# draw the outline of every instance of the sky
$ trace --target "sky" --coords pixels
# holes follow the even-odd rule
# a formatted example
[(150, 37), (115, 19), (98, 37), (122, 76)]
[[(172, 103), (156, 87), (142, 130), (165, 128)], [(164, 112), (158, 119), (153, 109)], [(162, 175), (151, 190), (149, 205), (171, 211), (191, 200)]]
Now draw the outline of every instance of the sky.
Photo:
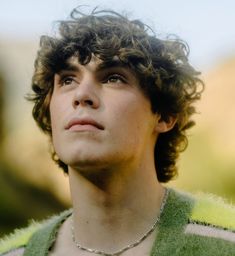
[[(129, 14), (132, 19), (140, 19), (154, 28), (157, 34), (163, 37), (169, 34), (175, 34), (187, 42), (190, 48), (190, 59), (191, 63), (200, 69), (205, 69), (209, 68), (221, 59), (225, 59), (235, 55), (235, 0), (229, 0), (169, 0), (162, 1), (154, 0), (146, 0), (142, 1), (138, 0), (91, 0), (87, 1), (69, 0), (0, 0), (0, 39), (29, 40), (39, 40), (40, 35), (52, 33), (54, 21), (68, 18), (70, 11), (75, 7), (79, 5), (88, 5), (92, 8), (98, 6)], [(87, 6), (83, 10), (90, 10)]]

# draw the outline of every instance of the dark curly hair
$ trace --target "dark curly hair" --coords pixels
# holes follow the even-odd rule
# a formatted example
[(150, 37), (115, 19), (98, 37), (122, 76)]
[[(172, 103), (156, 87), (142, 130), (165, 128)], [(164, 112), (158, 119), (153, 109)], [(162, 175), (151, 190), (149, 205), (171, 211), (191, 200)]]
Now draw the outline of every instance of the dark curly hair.
[[(69, 20), (63, 21), (59, 21), (59, 35), (53, 37), (45, 36), (41, 36), (40, 46), (35, 63), (35, 69), (32, 81), (32, 87), (33, 93), (28, 98), (34, 102), (33, 112), (33, 116), (40, 128), (47, 134), (52, 135), (49, 109), (50, 101), (53, 89), (54, 75), (63, 68), (69, 57), (78, 56), (78, 61), (83, 65), (88, 64), (93, 54), (105, 62), (118, 57), (120, 61), (129, 67), (138, 77), (140, 86), (144, 94), (150, 99), (153, 113), (160, 113), (162, 120), (167, 121), (171, 116), (178, 119), (173, 129), (165, 133), (160, 134), (155, 146), (155, 163), (157, 171), (157, 177), (160, 182), (166, 182), (173, 178), (177, 173), (176, 161), (180, 152), (184, 150), (187, 146), (186, 130), (194, 125), (194, 122), (190, 119), (195, 110), (193, 103), (200, 98), (204, 86), (202, 81), (198, 77), (200, 73), (195, 70), (188, 62), (188, 48), (186, 44), (178, 39), (159, 39), (150, 28), (139, 20), (130, 20), (126, 17), (112, 11), (103, 10), (103, 11), (94, 10), (88, 15), (81, 13), (78, 9), (74, 9)], [(68, 166), (59, 159), (53, 151), (51, 156), (65, 172), (68, 172)]]

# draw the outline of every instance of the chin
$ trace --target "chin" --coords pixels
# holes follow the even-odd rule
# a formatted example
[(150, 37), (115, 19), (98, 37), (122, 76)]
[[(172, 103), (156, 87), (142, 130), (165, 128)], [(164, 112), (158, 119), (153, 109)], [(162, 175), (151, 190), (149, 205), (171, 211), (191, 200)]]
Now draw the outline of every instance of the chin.
[(68, 148), (63, 148), (64, 150), (60, 152), (57, 153), (60, 159), (70, 167), (74, 169), (80, 170), (91, 169), (89, 170), (106, 169), (110, 169), (110, 167), (119, 165), (120, 161), (124, 160), (125, 159), (126, 161), (126, 155), (124, 156), (116, 151), (108, 149), (105, 150), (100, 147), (98, 149), (95, 147), (92, 148), (87, 146), (84, 151), (84, 147), (79, 147), (71, 149), (73, 150), (68, 150)]
[(93, 169), (99, 166), (104, 164), (104, 162), (106, 162), (103, 157), (95, 155), (91, 155), (91, 153), (85, 154), (79, 154), (79, 153), (73, 156), (70, 155), (66, 158), (61, 158), (67, 165), (73, 168), (78, 169), (93, 168)]

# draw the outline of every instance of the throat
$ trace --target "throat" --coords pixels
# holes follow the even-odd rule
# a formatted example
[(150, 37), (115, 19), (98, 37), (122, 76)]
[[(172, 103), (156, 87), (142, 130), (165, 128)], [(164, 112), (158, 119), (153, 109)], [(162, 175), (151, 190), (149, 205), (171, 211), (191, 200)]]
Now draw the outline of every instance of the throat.
[(165, 190), (155, 177), (155, 170), (148, 172), (145, 168), (145, 172), (140, 171), (131, 175), (116, 175), (110, 171), (110, 176), (105, 173), (105, 179), (102, 181), (102, 175), (89, 175), (89, 179), (85, 176), (75, 170), (70, 170), (69, 174), (73, 208), (73, 214), (74, 240), (80, 247), (96, 249), (100, 251), (111, 252), (116, 252), (130, 245), (138, 248), (136, 244), (142, 244), (142, 241), (151, 236), (156, 230), (159, 215), (165, 192)]
[[(92, 219), (82, 219), (74, 214), (71, 221), (71, 229), (73, 241), (77, 248), (90, 252), (95, 252), (102, 255), (119, 255), (125, 251), (138, 246), (149, 237), (151, 237), (151, 234), (156, 232), (157, 227), (160, 217), (165, 205), (168, 193), (167, 190), (162, 199), (160, 207), (154, 217), (152, 216), (151, 220), (144, 217), (144, 215), (138, 215), (130, 211), (130, 209), (126, 209), (126, 212), (110, 212), (109, 217), (103, 216), (103, 219), (97, 216)], [(84, 236), (84, 234), (89, 234), (88, 236)]]
[(97, 170), (87, 171), (80, 171), (80, 174), (88, 181), (96, 187), (102, 190), (107, 190), (115, 176), (113, 171), (109, 169), (102, 169), (98, 171)]

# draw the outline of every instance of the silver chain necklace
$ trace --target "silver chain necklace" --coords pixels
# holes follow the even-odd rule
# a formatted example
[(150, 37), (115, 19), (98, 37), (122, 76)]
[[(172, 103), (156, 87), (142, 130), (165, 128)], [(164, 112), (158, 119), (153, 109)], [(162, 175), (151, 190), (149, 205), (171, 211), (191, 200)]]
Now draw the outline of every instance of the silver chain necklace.
[[(158, 224), (162, 213), (167, 200), (167, 199), (169, 192), (167, 188), (166, 188), (163, 200), (161, 205), (159, 214), (155, 222), (151, 227), (140, 239), (133, 243), (128, 245), (125, 247), (117, 251), (112, 253), (108, 253), (103, 251), (98, 250), (85, 247), (84, 247), (77, 242), (75, 236), (74, 227), (72, 223), (71, 222), (71, 229), (72, 239), (76, 246), (80, 249), (84, 251), (88, 252), (105, 256), (116, 256), (121, 254), (127, 250), (131, 249), (131, 248), (135, 247), (147, 238), (155, 229), (157, 225)], [(72, 222), (72, 218), (71, 221)]]

